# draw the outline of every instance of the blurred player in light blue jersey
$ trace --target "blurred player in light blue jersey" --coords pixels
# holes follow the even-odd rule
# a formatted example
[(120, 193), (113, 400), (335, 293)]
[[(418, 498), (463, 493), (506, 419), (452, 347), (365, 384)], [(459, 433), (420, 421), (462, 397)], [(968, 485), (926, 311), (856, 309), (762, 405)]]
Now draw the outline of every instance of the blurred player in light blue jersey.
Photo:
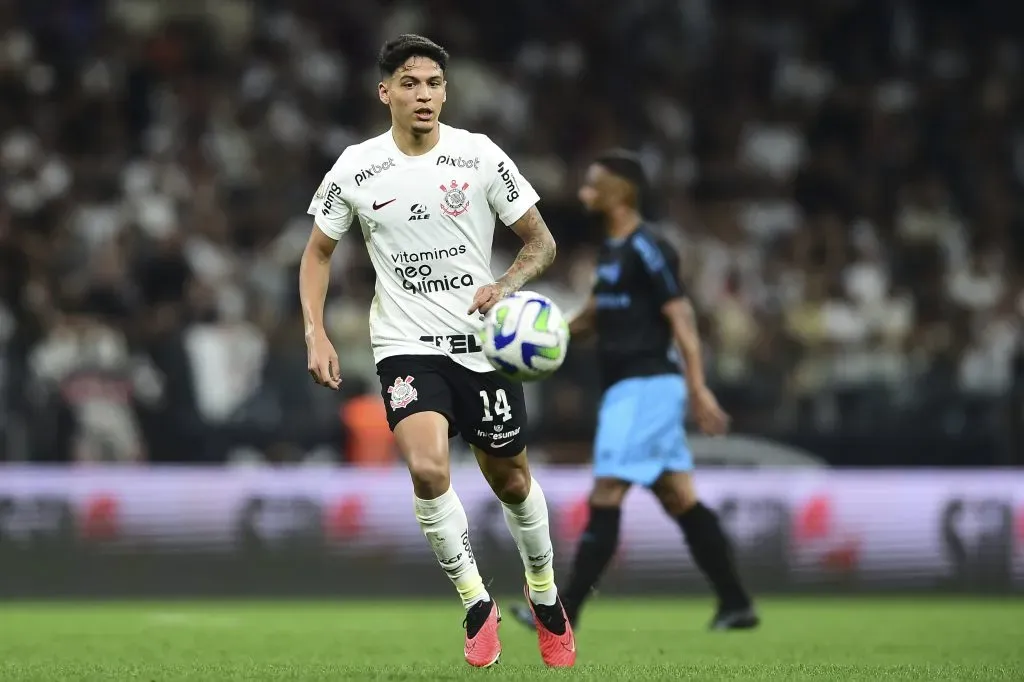
[[(738, 579), (728, 541), (714, 512), (699, 502), (692, 477), (693, 459), (687, 444), (684, 423), (688, 402), (701, 429), (710, 436), (725, 433), (729, 420), (706, 385), (692, 307), (678, 280), (678, 254), (645, 225), (638, 206), (645, 182), (640, 160), (626, 151), (613, 151), (595, 160), (578, 195), (587, 210), (602, 217), (605, 230), (594, 286), (586, 307), (569, 323), (573, 339), (596, 332), (603, 390), (594, 449), (594, 485), (591, 496), (589, 524), (580, 541), (569, 585), (559, 591), (571, 623), (575, 624), (584, 603), (612, 559), (618, 543), (621, 508), (627, 493), (634, 484), (649, 488), (680, 527), (694, 559), (715, 590), (719, 605), (710, 627), (721, 630), (754, 628), (760, 623), (751, 600)], [(514, 613), (526, 625), (533, 626), (532, 614), (521, 606)]]

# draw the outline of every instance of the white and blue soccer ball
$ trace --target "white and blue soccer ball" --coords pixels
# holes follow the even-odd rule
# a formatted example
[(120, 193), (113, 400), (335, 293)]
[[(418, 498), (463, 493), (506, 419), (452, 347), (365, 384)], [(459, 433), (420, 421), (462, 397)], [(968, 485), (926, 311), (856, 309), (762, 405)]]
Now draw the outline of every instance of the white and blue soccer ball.
[(509, 378), (524, 382), (541, 380), (549, 376), (561, 366), (566, 356), (569, 339), (568, 326), (558, 306), (548, 298), (534, 292), (520, 291), (498, 302), (486, 315), (481, 340), (484, 354), (495, 369)]

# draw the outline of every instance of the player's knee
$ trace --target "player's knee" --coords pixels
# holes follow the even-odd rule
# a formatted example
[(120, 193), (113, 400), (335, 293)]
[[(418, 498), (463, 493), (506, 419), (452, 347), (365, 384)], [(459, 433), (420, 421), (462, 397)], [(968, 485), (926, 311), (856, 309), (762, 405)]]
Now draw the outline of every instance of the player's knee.
[(628, 482), (612, 479), (606, 479), (600, 478), (596, 480), (590, 496), (590, 505), (593, 507), (621, 507), (629, 490), (630, 486)]
[(685, 513), (698, 503), (698, 498), (682, 497), (678, 495), (669, 494), (667, 495), (658, 495), (658, 498), (665, 512), (672, 517), (677, 517)]
[(436, 451), (426, 448), (414, 450), (406, 454), (408, 468), (413, 484), (415, 494), (422, 499), (431, 499), (446, 492), (450, 486), (450, 473), (446, 453)]
[(530, 490), (531, 476), (528, 469), (510, 467), (493, 472), (487, 477), (490, 485), (497, 498), (502, 502), (508, 504), (519, 504), (526, 500)]
[(481, 449), (473, 447), (481, 471), (496, 497), (505, 504), (519, 504), (525, 501), (530, 491), (531, 479), (531, 474), (524, 450), (514, 457), (496, 457), (489, 455)]
[(667, 476), (660, 480), (651, 488), (666, 513), (672, 517), (676, 517), (688, 511), (696, 505), (699, 500), (691, 476), (679, 473)]

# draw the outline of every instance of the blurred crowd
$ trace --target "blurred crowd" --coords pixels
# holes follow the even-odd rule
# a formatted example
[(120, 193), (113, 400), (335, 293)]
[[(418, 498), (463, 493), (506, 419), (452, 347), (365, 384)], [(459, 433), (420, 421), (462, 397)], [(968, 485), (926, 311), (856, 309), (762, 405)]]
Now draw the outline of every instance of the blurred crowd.
[[(639, 150), (652, 180), (646, 209), (683, 255), (683, 277), (700, 313), (710, 376), (740, 431), (773, 435), (879, 433), (1010, 433), (1024, 418), (1024, 192), (1024, 58), (1012, 2), (939, 0), (639, 0), (601, 5), (581, 0), (331, 2), (327, 0), (53, 0), (0, 2), (0, 459), (214, 462), (255, 457), (278, 461), (352, 459), (352, 433), (387, 446), (375, 409), (378, 390), (366, 325), (374, 276), (361, 241), (345, 238), (336, 253), (327, 317), (346, 380), (341, 395), (315, 388), (306, 371), (297, 290), (297, 263), (312, 223), (304, 211), (323, 175), (346, 146), (387, 129), (387, 112), (375, 96), (375, 55), (385, 38), (404, 32), (425, 33), (452, 52), (446, 122), (487, 133), (511, 154), (542, 196), (542, 211), (560, 243), (559, 259), (539, 288), (571, 311), (586, 295), (601, 229), (579, 211), (575, 189), (589, 157), (612, 145)], [(534, 440), (568, 453), (591, 436), (597, 384), (588, 347), (580, 346), (556, 378), (530, 391)], [(499, 231), (493, 269), (499, 274), (516, 253), (515, 236)]]

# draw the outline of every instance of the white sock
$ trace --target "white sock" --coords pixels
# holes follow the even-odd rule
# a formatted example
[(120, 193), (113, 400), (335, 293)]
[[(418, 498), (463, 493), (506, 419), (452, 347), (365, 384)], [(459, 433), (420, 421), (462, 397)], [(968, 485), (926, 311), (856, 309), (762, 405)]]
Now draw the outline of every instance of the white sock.
[(503, 504), (503, 511), (507, 525), (520, 553), (525, 569), (525, 575), (531, 601), (541, 605), (552, 605), (556, 603), (557, 592), (554, 581), (553, 560), (553, 549), (550, 536), (547, 505), (543, 491), (536, 480), (531, 480), (531, 489), (526, 499), (520, 504)]
[(468, 520), (463, 505), (451, 486), (445, 493), (431, 500), (426, 500), (415, 497), (414, 506), (417, 519), (425, 536), (433, 549), (442, 568), (455, 586), (467, 609), (480, 601), (491, 600), (477, 568), (469, 538)]

